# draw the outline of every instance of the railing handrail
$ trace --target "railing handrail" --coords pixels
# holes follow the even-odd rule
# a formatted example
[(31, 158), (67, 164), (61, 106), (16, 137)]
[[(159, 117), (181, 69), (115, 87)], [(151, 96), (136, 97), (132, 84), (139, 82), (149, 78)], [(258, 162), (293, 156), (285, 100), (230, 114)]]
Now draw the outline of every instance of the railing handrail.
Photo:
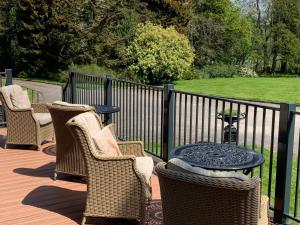
[(245, 100), (240, 100), (229, 98), (227, 98), (219, 96), (213, 95), (199, 94), (182, 91), (178, 90), (174, 90), (173, 92), (181, 94), (185, 94), (187, 95), (199, 97), (208, 98), (215, 100), (225, 101), (230, 103), (243, 104), (253, 107), (257, 107), (265, 109), (273, 110), (278, 111), (280, 111), (280, 107), (270, 106), (264, 105), (257, 103), (250, 102)]

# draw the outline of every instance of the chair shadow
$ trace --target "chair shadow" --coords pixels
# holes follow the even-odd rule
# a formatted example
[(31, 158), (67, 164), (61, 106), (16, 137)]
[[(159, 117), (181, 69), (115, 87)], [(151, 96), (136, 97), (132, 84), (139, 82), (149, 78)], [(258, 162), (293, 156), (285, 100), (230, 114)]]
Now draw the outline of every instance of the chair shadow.
[[(40, 186), (29, 193), (22, 201), (22, 205), (28, 205), (32, 206), (62, 215), (80, 224), (82, 220), (86, 199), (86, 191), (78, 191), (70, 190), (65, 188), (53, 186)], [(136, 220), (116, 219), (110, 219), (102, 218), (94, 217), (96, 218), (87, 217), (87, 224), (112, 225), (137, 225), (139, 224)]]
[(50, 145), (44, 148), (43, 148), (42, 152), (43, 150), (43, 154), (44, 153), (51, 156), (56, 156), (56, 145), (54, 144), (52, 145)]
[(28, 205), (32, 206), (62, 215), (76, 222), (76, 223), (80, 223), (81, 221), (85, 205), (86, 197), (86, 191), (78, 191), (70, 190), (65, 188), (53, 186), (41, 186), (29, 192), (22, 201), (22, 205)]
[(31, 169), (33, 168), (17, 168), (13, 170), (13, 172), (19, 174), (28, 176), (39, 177), (53, 177), (54, 172), (55, 164), (54, 162), (50, 162), (37, 168)]
[(0, 135), (0, 148), (4, 148), (6, 139), (6, 135)]

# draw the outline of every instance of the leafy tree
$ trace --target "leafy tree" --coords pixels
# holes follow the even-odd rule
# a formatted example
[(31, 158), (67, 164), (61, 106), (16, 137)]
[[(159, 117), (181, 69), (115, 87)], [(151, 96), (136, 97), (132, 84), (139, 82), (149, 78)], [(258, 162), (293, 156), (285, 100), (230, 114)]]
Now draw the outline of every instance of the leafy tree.
[(189, 43), (188, 39), (184, 35), (180, 34), (172, 27), (167, 28), (165, 29), (160, 26), (152, 25), (154, 24), (148, 22), (147, 24), (138, 24), (136, 35), (133, 41), (127, 50), (132, 63), (129, 67), (129, 71), (135, 74), (143, 82), (154, 84), (159, 84), (169, 82), (180, 79), (188, 72), (194, 60), (194, 55), (193, 50)]
[(238, 8), (234, 6), (230, 0), (193, 0), (191, 7), (192, 16), (189, 25), (189, 33), (190, 39), (196, 51), (196, 64), (200, 66), (217, 62), (243, 64), (251, 53), (253, 38), (253, 26), (251, 22), (247, 17), (243, 16)]

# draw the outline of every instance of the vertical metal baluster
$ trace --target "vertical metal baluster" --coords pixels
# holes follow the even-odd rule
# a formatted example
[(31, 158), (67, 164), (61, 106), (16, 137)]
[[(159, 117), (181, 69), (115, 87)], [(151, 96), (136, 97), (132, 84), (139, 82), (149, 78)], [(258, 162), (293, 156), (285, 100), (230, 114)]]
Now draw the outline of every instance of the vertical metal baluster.
[(156, 150), (155, 150), (157, 157), (158, 155), (158, 147), (159, 143), (158, 134), (158, 129), (159, 125), (157, 124), (159, 124), (158, 120), (159, 114), (159, 90), (156, 90), (156, 108), (155, 106), (156, 110)]
[(187, 124), (187, 94), (185, 94), (184, 109), (184, 144), (186, 144), (186, 138)]
[(240, 107), (240, 103), (238, 103), (237, 113), (238, 117), (237, 123), (236, 138), (236, 145), (239, 145), (239, 138), (240, 124), (240, 118), (241, 120), (240, 115), (241, 114)]
[(189, 137), (189, 142), (191, 145), (192, 141), (192, 132), (193, 116), (193, 100), (194, 96), (192, 94), (190, 97), (190, 122)]
[[(263, 114), (262, 127), (262, 131), (261, 146), (261, 152), (264, 156), (264, 146), (265, 144), (264, 145), (265, 140), (264, 142), (265, 136), (265, 131), (266, 115), (266, 110), (267, 109), (263, 108)], [(260, 168), (260, 177), (262, 180), (263, 176), (263, 165), (261, 165)]]
[[(163, 102), (163, 96), (164, 94), (162, 89), (160, 92), (161, 99), (160, 97), (161, 101), (161, 118), (160, 122), (161, 126), (161, 142), (160, 146), (162, 150), (163, 142), (163, 125), (162, 127), (163, 121), (163, 110), (164, 112), (163, 107), (164, 107)], [(162, 151), (160, 151), (160, 157), (162, 157)]]
[(248, 133), (247, 135), (248, 131), (248, 122), (249, 114), (248, 116), (249, 109), (247, 104), (246, 107), (246, 114), (245, 123), (244, 138), (244, 147), (247, 147), (247, 137)]
[(199, 115), (198, 117), (199, 113), (199, 98), (201, 97), (197, 96), (196, 103), (196, 119), (195, 134), (195, 140), (197, 141), (195, 141), (197, 144), (198, 140), (198, 123), (199, 121), (198, 122)]
[(154, 142), (154, 120), (155, 122), (154, 111), (155, 104), (154, 99), (155, 101), (154, 97), (155, 97), (154, 89), (152, 89), (152, 128), (151, 126), (152, 132), (151, 136), (152, 138), (152, 151), (154, 154), (154, 144), (157, 144), (155, 143)]
[(253, 126), (253, 134), (252, 147), (253, 151), (256, 147), (256, 129), (257, 113), (257, 108), (255, 105), (254, 109), (254, 113)]
[(180, 93), (179, 96), (179, 124), (178, 129), (179, 127), (178, 134), (179, 132), (178, 143), (180, 147), (181, 143), (181, 129), (182, 127), (181, 120), (182, 114), (181, 116), (182, 112), (182, 108), (181, 105), (182, 107), (181, 101), (182, 103), (182, 93)]
[(136, 85), (136, 89), (134, 95), (136, 95), (136, 121), (135, 126), (136, 134), (135, 132), (136, 140), (140, 140), (139, 135), (139, 121), (140, 123), (139, 119), (140, 115), (139, 110), (140, 112), (139, 98), (140, 98), (139, 94), (139, 90), (140, 86), (138, 85)]
[(140, 130), (139, 139), (142, 140), (142, 130), (143, 118), (142, 120), (143, 110), (142, 112), (143, 108), (142, 105), (143, 101), (142, 98), (143, 100), (142, 96), (143, 90), (141, 85), (140, 87), (140, 93), (139, 91), (140, 97), (140, 125), (139, 123)]
[[(144, 131), (144, 142), (146, 142), (146, 128), (147, 130), (146, 125), (147, 125), (146, 110), (147, 99), (146, 90), (146, 86), (144, 86), (144, 108), (143, 106), (144, 110), (143, 108), (144, 112), (144, 116), (143, 120), (144, 128), (143, 133)], [(146, 146), (145, 147), (146, 149)]]
[(214, 143), (217, 143), (217, 131), (218, 133), (217, 128), (218, 116), (217, 118), (218, 110), (218, 99), (216, 99), (215, 104), (215, 120), (214, 135)]
[(295, 201), (294, 212), (294, 216), (296, 219), (299, 215), (298, 214), (298, 206), (299, 192), (299, 188), (300, 182), (299, 184), (300, 174), (300, 133), (299, 131), (299, 135), (298, 150), (297, 166), (296, 179), (295, 196)]
[(150, 101), (151, 95), (150, 90), (150, 86), (148, 86), (148, 125), (147, 123), (148, 127), (147, 131), (148, 141), (148, 151), (150, 151)]
[(270, 151), (270, 157), (269, 172), (268, 189), (268, 197), (271, 198), (272, 183), (273, 165), (273, 159), (274, 147), (275, 131), (275, 121), (276, 111), (274, 110), (272, 110), (272, 123), (271, 134)]
[(230, 102), (230, 111), (229, 116), (230, 114), (229, 121), (229, 144), (231, 144), (232, 138), (231, 139), (232, 133), (232, 122), (233, 124), (232, 117), (232, 109), (233, 111), (232, 106), (233, 108), (232, 102)]
[(129, 140), (132, 140), (132, 96), (131, 92), (132, 90), (132, 86), (130, 82), (129, 84), (128, 96), (129, 100), (128, 108), (129, 114), (129, 124), (127, 132), (129, 134), (130, 138)]
[(177, 97), (178, 93), (175, 92), (174, 95), (174, 100), (175, 104), (174, 109), (174, 135), (173, 142), (173, 146), (176, 146), (176, 139), (177, 141), (176, 133), (177, 127), (178, 127), (176, 123), (177, 121)]
[(206, 98), (204, 97), (202, 97), (202, 116), (201, 131), (201, 142), (205, 141), (204, 140), (204, 129), (205, 123), (204, 125), (205, 119), (205, 104)]
[(221, 132), (221, 143), (224, 143), (224, 126), (225, 112), (225, 102), (223, 99), (222, 104), (222, 117)]
[(210, 144), (210, 140), (211, 126), (211, 98), (209, 98), (209, 104), (208, 119), (208, 141)]
[(126, 139), (125, 134), (125, 126), (127, 118), (125, 116), (125, 110), (126, 112), (125, 105), (125, 84), (123, 81), (122, 90), (123, 93), (122, 98), (123, 96), (122, 105), (123, 112), (122, 123), (123, 132), (122, 134), (123, 140), (125, 136)]

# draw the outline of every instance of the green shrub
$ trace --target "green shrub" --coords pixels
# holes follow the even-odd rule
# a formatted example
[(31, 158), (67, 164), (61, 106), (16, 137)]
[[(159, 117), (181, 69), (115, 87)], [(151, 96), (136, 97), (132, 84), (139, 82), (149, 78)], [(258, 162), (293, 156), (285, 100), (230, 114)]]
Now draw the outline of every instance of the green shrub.
[(132, 64), (128, 68), (129, 73), (135, 74), (139, 79), (141, 81), (145, 83), (156, 84), (171, 82), (177, 80), (182, 79), (184, 75), (188, 73), (195, 57), (193, 50), (186, 36), (180, 34), (172, 27), (164, 29), (163, 27), (148, 22), (145, 24), (138, 24), (135, 37), (131, 44), (127, 49), (128, 56)]
[(212, 65), (208, 65), (206, 66), (201, 70), (203, 74), (210, 78), (230, 78), (236, 75), (239, 75), (239, 72), (237, 67), (233, 65), (221, 64), (214, 64)]
[(238, 75), (242, 77), (258, 77), (257, 73), (252, 69), (251, 68), (246, 66), (243, 66), (239, 68), (239, 73)]

